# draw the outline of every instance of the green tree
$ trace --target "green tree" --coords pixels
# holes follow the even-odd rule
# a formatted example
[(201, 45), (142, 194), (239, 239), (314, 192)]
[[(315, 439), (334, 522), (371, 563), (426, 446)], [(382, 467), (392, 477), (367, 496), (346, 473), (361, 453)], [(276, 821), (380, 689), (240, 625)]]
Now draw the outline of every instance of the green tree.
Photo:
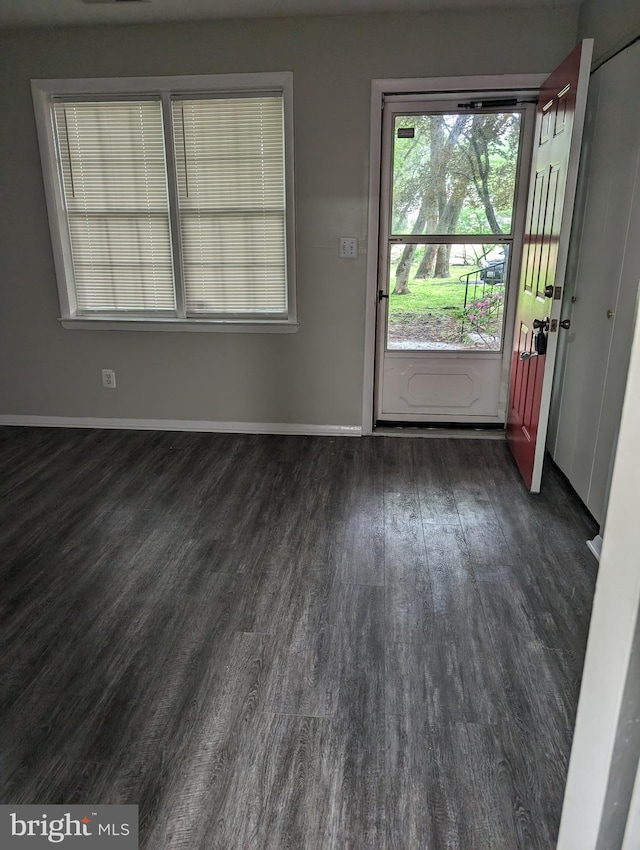
[[(458, 116), (451, 127), (447, 127), (446, 116), (423, 116), (429, 120), (425, 127), (423, 122), (421, 129), (428, 130), (421, 135), (421, 143), (412, 146), (412, 156), (400, 160), (402, 168), (396, 181), (396, 164), (394, 160), (394, 192), (393, 205), (395, 214), (396, 188), (404, 220), (410, 211), (415, 213), (411, 231), (412, 236), (437, 231), (438, 226), (445, 223), (446, 218), (455, 214), (447, 188), (448, 167), (468, 116)], [(413, 244), (406, 244), (396, 267), (396, 280), (393, 294), (405, 294), (409, 292), (408, 285), (409, 274), (417, 246)], [(394, 213), (392, 226), (395, 233), (402, 232), (396, 229), (399, 222)]]

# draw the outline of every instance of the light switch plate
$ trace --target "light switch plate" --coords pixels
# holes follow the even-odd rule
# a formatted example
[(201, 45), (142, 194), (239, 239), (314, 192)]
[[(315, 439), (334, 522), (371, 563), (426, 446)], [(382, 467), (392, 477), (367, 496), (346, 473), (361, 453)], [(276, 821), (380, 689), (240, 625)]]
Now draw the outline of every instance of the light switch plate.
[(346, 259), (357, 259), (358, 255), (358, 237), (341, 237), (339, 241), (339, 258)]

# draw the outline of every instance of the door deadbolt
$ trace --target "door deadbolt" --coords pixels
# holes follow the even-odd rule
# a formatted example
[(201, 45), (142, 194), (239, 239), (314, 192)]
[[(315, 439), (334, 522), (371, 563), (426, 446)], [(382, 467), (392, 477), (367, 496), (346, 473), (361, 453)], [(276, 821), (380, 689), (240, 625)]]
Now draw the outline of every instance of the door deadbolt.
[(378, 301), (380, 302), (384, 299), (388, 299), (389, 295), (385, 293), (380, 289), (378, 292)]

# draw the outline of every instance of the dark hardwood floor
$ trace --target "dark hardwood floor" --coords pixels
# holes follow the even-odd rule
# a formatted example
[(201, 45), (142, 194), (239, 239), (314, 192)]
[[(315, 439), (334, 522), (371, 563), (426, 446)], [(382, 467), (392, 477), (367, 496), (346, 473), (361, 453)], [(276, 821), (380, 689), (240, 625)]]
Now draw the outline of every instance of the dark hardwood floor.
[(141, 846), (149, 850), (214, 850), (370, 848), (377, 850), (549, 850), (555, 846), (597, 566), (584, 543), (597, 529), (552, 464), (546, 471), (543, 495), (525, 493), (504, 443), (494, 441), (385, 438), (324, 438), (0, 428), (1, 728), (1, 803), (135, 803), (140, 805)]

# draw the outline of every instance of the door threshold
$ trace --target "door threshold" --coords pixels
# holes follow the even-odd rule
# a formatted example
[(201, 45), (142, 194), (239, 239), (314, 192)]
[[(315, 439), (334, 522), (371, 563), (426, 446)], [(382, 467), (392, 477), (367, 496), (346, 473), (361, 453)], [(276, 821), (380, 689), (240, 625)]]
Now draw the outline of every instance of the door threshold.
[(504, 441), (506, 433), (504, 426), (500, 425), (491, 427), (467, 425), (454, 427), (438, 425), (393, 425), (386, 423), (382, 425), (374, 426), (373, 435), (378, 436), (410, 437), (438, 439), (442, 438), (465, 439), (475, 439)]

